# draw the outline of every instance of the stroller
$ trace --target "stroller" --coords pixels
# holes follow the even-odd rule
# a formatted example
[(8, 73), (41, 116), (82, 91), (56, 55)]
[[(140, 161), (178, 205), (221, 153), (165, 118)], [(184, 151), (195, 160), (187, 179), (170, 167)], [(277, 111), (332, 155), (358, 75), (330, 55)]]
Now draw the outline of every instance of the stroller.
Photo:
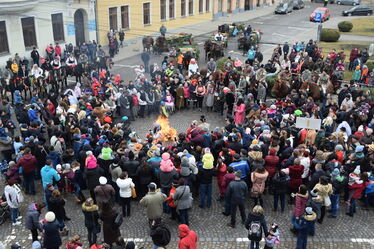
[(9, 216), (10, 218), (10, 209), (7, 203), (4, 194), (0, 200), (0, 225), (2, 225)]

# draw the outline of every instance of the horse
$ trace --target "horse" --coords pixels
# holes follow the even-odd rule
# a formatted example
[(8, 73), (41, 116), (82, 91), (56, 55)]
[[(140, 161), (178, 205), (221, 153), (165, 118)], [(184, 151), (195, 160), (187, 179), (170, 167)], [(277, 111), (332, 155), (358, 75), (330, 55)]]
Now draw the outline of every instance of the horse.
[(208, 57), (209, 59), (212, 58), (215, 60), (219, 59), (219, 58), (224, 56), (224, 54), (223, 49), (221, 45), (216, 43), (212, 43), (211, 49), (210, 50), (208, 54)]
[(153, 47), (153, 52), (158, 54), (162, 54), (160, 53), (164, 52), (168, 51), (168, 48), (166, 42), (166, 38), (164, 36), (160, 36), (156, 38), (156, 41)]
[(276, 97), (277, 98), (283, 98), (289, 93), (290, 89), (286, 81), (285, 80), (277, 79), (276, 79), (274, 84), (271, 90), (272, 95)]
[(300, 88), (300, 91), (306, 92), (308, 96), (310, 96), (316, 101), (317, 101), (321, 99), (321, 93), (320, 88), (317, 84), (313, 82), (312, 82), (307, 81), (303, 82)]
[(216, 71), (212, 73), (213, 81), (215, 82), (219, 81), (217, 82), (223, 82), (225, 75), (221, 70), (216, 70)]
[(227, 24), (221, 24), (223, 25), (219, 25), (218, 28), (218, 32), (223, 33), (229, 33), (230, 29), (229, 25)]
[(212, 43), (210, 39), (206, 41), (205, 41), (204, 45), (205, 55), (205, 59), (207, 62), (208, 58), (208, 55), (211, 49), (212, 45)]
[(147, 50), (149, 52), (151, 48), (151, 46), (152, 48), (154, 44), (154, 40), (153, 38), (149, 36), (144, 36), (146, 37), (143, 37), (142, 41), (143, 47), (143, 51)]

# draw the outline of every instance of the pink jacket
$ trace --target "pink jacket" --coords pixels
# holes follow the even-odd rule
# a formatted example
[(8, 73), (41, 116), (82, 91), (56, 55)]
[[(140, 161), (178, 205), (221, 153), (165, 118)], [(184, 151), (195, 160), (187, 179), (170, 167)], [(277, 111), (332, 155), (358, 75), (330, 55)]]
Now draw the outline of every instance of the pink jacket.
[(304, 213), (305, 207), (308, 200), (308, 194), (305, 195), (297, 194), (295, 198), (295, 205), (293, 209), (293, 215), (296, 217), (301, 217)]
[(173, 164), (173, 163), (170, 158), (170, 154), (168, 153), (163, 153), (162, 155), (162, 159), (160, 165), (160, 170), (164, 172), (170, 172), (175, 168)]
[(97, 166), (97, 160), (95, 156), (93, 155), (91, 155), (87, 157), (86, 160), (86, 167), (89, 169), (98, 167)]

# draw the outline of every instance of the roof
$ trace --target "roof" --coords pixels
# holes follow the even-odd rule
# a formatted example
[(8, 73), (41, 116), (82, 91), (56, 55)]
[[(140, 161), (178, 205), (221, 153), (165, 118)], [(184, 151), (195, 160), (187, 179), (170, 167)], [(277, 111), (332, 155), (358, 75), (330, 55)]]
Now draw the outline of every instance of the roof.
[(317, 11), (315, 10), (324, 11), (328, 10), (328, 8), (320, 7), (319, 7), (314, 10)]

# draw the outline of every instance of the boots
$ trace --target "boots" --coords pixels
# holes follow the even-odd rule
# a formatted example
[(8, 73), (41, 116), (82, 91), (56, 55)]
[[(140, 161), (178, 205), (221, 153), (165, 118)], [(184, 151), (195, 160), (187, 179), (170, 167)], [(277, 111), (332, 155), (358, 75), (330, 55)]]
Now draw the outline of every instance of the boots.
[(60, 231), (60, 236), (68, 236), (69, 231), (65, 226), (61, 232)]

